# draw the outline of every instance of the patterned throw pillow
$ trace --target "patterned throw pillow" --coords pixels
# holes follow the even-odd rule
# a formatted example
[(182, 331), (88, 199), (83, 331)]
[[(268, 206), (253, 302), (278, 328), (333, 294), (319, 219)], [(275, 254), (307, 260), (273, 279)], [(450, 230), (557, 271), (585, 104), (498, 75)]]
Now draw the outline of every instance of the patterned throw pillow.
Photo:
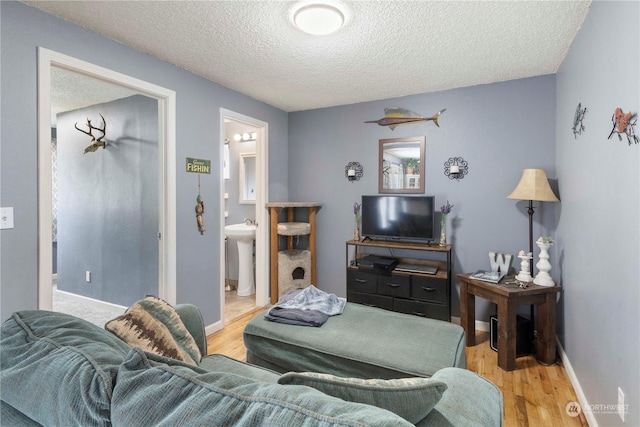
[(131, 346), (137, 346), (145, 351), (176, 359), (195, 366), (199, 364), (202, 356), (195, 340), (186, 328), (179, 315), (173, 307), (165, 301), (154, 296), (149, 296), (134, 304), (122, 315), (105, 324), (105, 329), (111, 332)]
[(326, 374), (305, 372), (290, 372), (279, 377), (278, 384), (305, 385), (316, 389), (328, 395), (340, 398), (347, 401), (367, 404), (391, 411), (414, 424), (425, 418), (438, 402), (447, 388), (446, 383), (428, 378), (417, 377), (387, 380), (373, 379), (344, 378)]

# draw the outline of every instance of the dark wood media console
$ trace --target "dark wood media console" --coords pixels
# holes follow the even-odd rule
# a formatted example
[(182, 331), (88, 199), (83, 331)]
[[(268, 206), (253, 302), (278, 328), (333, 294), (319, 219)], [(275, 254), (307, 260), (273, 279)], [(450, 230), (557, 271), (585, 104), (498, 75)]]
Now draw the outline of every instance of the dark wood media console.
[[(363, 241), (351, 240), (346, 242), (347, 280), (347, 300), (353, 302), (398, 312), (448, 321), (451, 317), (451, 293), (452, 247), (449, 245), (442, 247), (437, 244), (429, 244), (371, 240)], [(382, 256), (396, 258), (399, 263), (417, 266), (436, 266), (438, 271), (434, 274), (394, 270), (388, 271), (380, 269), (359, 267), (357, 261), (370, 254), (380, 255), (381, 251), (386, 251)], [(394, 255), (395, 251), (403, 253), (399, 256)]]

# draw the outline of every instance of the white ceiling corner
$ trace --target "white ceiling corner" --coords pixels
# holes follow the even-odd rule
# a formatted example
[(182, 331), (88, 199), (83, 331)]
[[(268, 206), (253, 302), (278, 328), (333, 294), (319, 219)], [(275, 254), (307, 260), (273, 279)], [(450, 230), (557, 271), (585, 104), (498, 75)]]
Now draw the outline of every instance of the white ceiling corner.
[(320, 37), (309, 36), (293, 27), (289, 15), (296, 2), (290, 1), (233, 1), (24, 1), (26, 3), (180, 67), (217, 83), (288, 112), (356, 103), (549, 74), (557, 71), (588, 12), (591, 1), (523, 1), (330, 1), (346, 9), (346, 25), (336, 33)]

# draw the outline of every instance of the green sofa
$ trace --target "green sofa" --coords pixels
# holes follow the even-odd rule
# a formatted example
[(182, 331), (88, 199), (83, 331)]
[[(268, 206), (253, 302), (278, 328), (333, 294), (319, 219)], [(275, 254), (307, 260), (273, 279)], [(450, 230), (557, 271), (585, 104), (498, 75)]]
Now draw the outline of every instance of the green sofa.
[[(467, 370), (452, 368), (442, 369), (432, 377), (428, 393), (416, 394), (414, 399), (407, 399), (415, 391), (405, 386), (403, 394), (391, 393), (389, 398), (413, 416), (427, 415), (412, 423), (388, 410), (375, 406), (337, 398), (295, 381), (291, 373), (285, 375), (218, 355), (205, 356), (194, 366), (132, 348), (105, 330), (75, 317), (47, 311), (33, 310), (14, 313), (0, 327), (0, 418), (4, 426), (189, 426), (193, 425), (230, 426), (407, 426), (502, 425), (502, 396), (496, 387)], [(206, 354), (206, 339), (201, 315), (194, 305), (179, 305), (175, 308), (203, 354)]]

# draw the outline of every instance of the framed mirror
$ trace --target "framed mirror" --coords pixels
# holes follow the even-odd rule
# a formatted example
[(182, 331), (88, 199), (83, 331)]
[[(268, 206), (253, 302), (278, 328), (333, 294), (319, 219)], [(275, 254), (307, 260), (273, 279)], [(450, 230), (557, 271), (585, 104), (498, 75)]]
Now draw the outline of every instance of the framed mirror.
[(240, 197), (239, 204), (256, 204), (256, 153), (242, 153), (240, 156), (240, 165), (239, 169), (240, 173), (239, 180), (240, 192), (239, 190)]
[(425, 193), (425, 188), (424, 170), (425, 164), (425, 146), (426, 140), (425, 136), (385, 139), (379, 140), (379, 193)]

